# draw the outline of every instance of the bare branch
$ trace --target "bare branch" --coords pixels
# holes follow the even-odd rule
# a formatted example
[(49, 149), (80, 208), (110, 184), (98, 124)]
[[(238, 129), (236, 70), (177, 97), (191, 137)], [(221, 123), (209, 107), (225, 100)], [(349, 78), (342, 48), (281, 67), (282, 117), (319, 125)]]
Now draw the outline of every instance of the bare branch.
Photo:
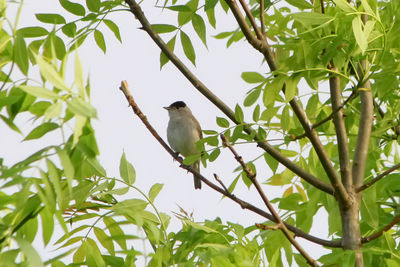
[(221, 186), (225, 191), (229, 193), (229, 191), (222, 181), (220, 180), (218, 175), (214, 173), (214, 175), (213, 173), (215, 179)]
[(400, 222), (400, 213), (396, 215), (390, 223), (382, 228), (382, 229), (375, 233), (366, 237), (363, 237), (362, 239), (362, 243), (366, 243), (371, 241), (381, 236), (385, 232), (386, 232), (391, 229), (394, 225)]
[[(344, 186), (346, 190), (350, 190), (352, 185), (351, 169), (347, 134), (342, 110), (340, 108), (341, 98), (340, 81), (340, 77), (331, 75), (329, 79), (330, 89), (330, 93), (332, 106), (332, 110), (339, 110), (334, 113), (333, 120), (335, 127), (336, 134), (338, 145), (338, 149), (340, 168), (342, 181)], [(337, 71), (337, 69), (333, 66), (333, 62), (330, 63), (332, 71)]]
[(370, 181), (359, 187), (356, 190), (357, 193), (362, 191), (368, 188), (386, 176), (392, 172), (400, 168), (400, 163), (393, 166), (389, 169), (380, 174), (376, 177)]
[(243, 160), (242, 158), (236, 151), (232, 146), (229, 141), (224, 134), (220, 134), (223, 144), (231, 151), (235, 158), (239, 163), (242, 167), (244, 171), (252, 182), (264, 203), (272, 215), (279, 226), (279, 227), (289, 241), (300, 253), (307, 261), (310, 265), (314, 266), (318, 266), (315, 260), (300, 246), (292, 235), (286, 227), (278, 213), (275, 210), (267, 197), (261, 187), (256, 178), (256, 173), (253, 172)]
[[(217, 107), (230, 119), (237, 124), (239, 123), (235, 118), (234, 112), (222, 101), (207, 88), (185, 65), (168, 47), (160, 37), (152, 28), (140, 7), (134, 0), (124, 0), (129, 6), (131, 11), (140, 22), (142, 27), (170, 60), (191, 83), (194, 87)], [(297, 175), (312, 185), (327, 193), (332, 194), (334, 191), (331, 185), (310, 174), (282, 154), (266, 141), (258, 142), (258, 146), (262, 148), (279, 162), (285, 166)], [(244, 18), (242, 17), (247, 30), (244, 34), (249, 34), (253, 36)], [(250, 127), (245, 127), (246, 133), (250, 134), (255, 131)], [(253, 38), (258, 44), (261, 48), (261, 42), (255, 38)], [(268, 55), (272, 55), (272, 53), (264, 52)], [(266, 50), (266, 52), (269, 48), (268, 45)], [(269, 60), (273, 60), (272, 56)], [(275, 64), (274, 61), (270, 64)], [(238, 8), (236, 4), (234, 5)]]
[[(135, 114), (140, 118), (142, 122), (150, 132), (155, 138), (173, 158), (181, 164), (180, 167), (192, 173), (199, 177), (202, 181), (211, 188), (229, 198), (240, 205), (241, 208), (249, 210), (265, 218), (274, 222), (277, 222), (274, 216), (243, 200), (230, 193), (226, 188), (222, 188), (213, 183), (203, 176), (198, 172), (190, 166), (182, 164), (182, 160), (164, 141), (158, 134), (148, 121), (145, 115), (141, 111), (135, 102), (128, 88), (128, 85), (126, 81), (122, 81), (120, 89), (124, 94), (129, 104), (132, 108)], [(341, 247), (341, 241), (337, 240), (333, 241), (321, 239), (314, 236), (310, 235), (295, 227), (289, 224), (284, 223), (287, 228), (297, 236), (301, 237), (310, 241), (324, 246), (331, 247)], [(213, 176), (216, 178), (219, 176)]]

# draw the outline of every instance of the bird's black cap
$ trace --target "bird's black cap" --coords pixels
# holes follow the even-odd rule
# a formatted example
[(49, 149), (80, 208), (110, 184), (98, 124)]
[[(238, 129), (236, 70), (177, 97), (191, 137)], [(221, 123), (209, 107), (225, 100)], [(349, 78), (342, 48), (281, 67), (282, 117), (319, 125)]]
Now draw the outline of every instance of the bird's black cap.
[(177, 109), (186, 107), (186, 106), (185, 102), (181, 101), (177, 101), (173, 103), (168, 107), (172, 108), (175, 107), (173, 108), (177, 108)]

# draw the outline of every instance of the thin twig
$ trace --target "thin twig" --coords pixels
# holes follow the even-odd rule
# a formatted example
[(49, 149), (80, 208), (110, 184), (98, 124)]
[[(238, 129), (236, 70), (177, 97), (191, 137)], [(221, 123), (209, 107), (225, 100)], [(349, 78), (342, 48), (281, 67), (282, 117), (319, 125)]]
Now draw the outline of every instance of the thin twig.
[[(348, 102), (356, 96), (355, 91), (352, 91), (352, 92), (348, 98), (339, 106), (334, 110), (324, 119), (312, 125), (313, 130), (314, 129), (322, 125), (333, 118), (335, 114), (345, 107)], [(306, 136), (305, 132), (304, 134), (297, 136), (294, 138), (292, 139), (297, 140), (306, 137)]]
[(375, 233), (366, 237), (363, 237), (361, 241), (362, 243), (366, 243), (371, 241), (381, 236), (385, 232), (386, 232), (391, 229), (394, 225), (400, 222), (400, 213), (396, 215), (390, 223), (382, 228), (382, 229)]
[(260, 18), (261, 28), (261, 32), (263, 36), (264, 39), (266, 39), (265, 21), (264, 17), (265, 13), (264, 0), (260, 0)]
[(255, 31), (256, 35), (259, 40), (263, 40), (264, 38), (264, 37), (262, 33), (257, 25), (257, 24), (254, 17), (251, 12), (251, 11), (248, 6), (244, 0), (239, 0), (240, 3), (242, 7), (250, 21)]
[(214, 175), (213, 173), (215, 179), (221, 186), (226, 192), (230, 193), (229, 191), (222, 181), (220, 180), (218, 175), (214, 173)]
[(358, 188), (356, 190), (357, 193), (362, 191), (368, 188), (386, 176), (392, 172), (400, 168), (400, 163), (393, 166), (389, 169), (380, 174), (376, 177), (370, 181), (366, 183)]
[[(239, 123), (235, 117), (235, 113), (222, 101), (205, 86), (185, 65), (168, 47), (164, 41), (160, 37), (153, 29), (140, 7), (134, 0), (124, 0), (129, 6), (131, 11), (140, 22), (143, 28), (168, 58), (178, 69), (192, 84), (195, 88), (217, 107), (230, 119), (237, 124)], [(332, 195), (334, 191), (331, 185), (309, 173), (286, 157), (266, 141), (257, 141), (256, 135), (254, 135), (258, 145), (279, 162), (308, 183), (325, 192)], [(264, 46), (259, 39), (253, 38), (255, 46), (262, 47), (264, 55), (269, 65), (272, 66), (276, 64), (269, 47), (267, 43)], [(244, 23), (243, 27), (245, 27), (244, 33), (254, 37), (244, 18), (242, 17)], [(250, 126), (246, 126), (244, 130), (250, 135), (255, 132)], [(235, 2), (233, 5), (238, 9), (238, 7)]]
[[(120, 89), (124, 94), (129, 104), (132, 108), (135, 114), (140, 118), (142, 122), (150, 132), (155, 138), (172, 157), (181, 164), (180, 167), (188, 171), (197, 176), (207, 185), (211, 188), (227, 197), (241, 206), (241, 208), (249, 210), (265, 218), (274, 222), (277, 222), (274, 216), (243, 200), (230, 193), (228, 190), (218, 186), (210, 181), (190, 166), (182, 164), (182, 159), (168, 146), (151, 125), (134, 100), (128, 88), (128, 85), (126, 81), (122, 81)], [(341, 247), (341, 240), (336, 240), (334, 241), (321, 239), (306, 233), (303, 231), (289, 224), (284, 223), (287, 228), (291, 231), (297, 236), (301, 237), (310, 241), (324, 246), (331, 247)]]
[(286, 227), (278, 213), (274, 209), (268, 198), (265, 194), (256, 178), (256, 173), (253, 172), (243, 160), (243, 159), (236, 151), (232, 146), (229, 141), (224, 134), (220, 134), (220, 138), (221, 138), (224, 145), (231, 151), (235, 158), (242, 167), (243, 170), (252, 182), (264, 203), (270, 212), (277, 222), (277, 225), (279, 225), (279, 228), (284, 234), (289, 241), (300, 253), (307, 261), (310, 265), (314, 266), (318, 266), (315, 260), (300, 246), (292, 235)]
[(280, 224), (279, 223), (272, 226), (267, 225), (263, 224), (256, 223), (255, 225), (256, 227), (261, 229), (264, 230), (274, 230), (281, 229), (282, 225)]

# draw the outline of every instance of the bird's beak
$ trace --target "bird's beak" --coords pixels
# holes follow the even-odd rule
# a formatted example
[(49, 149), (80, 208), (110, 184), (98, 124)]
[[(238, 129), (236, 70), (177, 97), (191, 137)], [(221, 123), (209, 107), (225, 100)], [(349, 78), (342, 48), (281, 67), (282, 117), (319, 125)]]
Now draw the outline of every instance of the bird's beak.
[(171, 108), (169, 107), (163, 107), (164, 109), (169, 110)]

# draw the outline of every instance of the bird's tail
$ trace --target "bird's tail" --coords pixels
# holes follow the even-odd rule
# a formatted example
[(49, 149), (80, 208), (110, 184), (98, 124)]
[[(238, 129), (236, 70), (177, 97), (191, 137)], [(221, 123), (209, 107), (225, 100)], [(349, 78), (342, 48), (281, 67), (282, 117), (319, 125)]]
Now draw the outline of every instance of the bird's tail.
[[(193, 174), (194, 178), (194, 185), (195, 189), (201, 189), (201, 180), (198, 176), (194, 175)], [(196, 161), (192, 166), (197, 172), (200, 172), (200, 161)]]

